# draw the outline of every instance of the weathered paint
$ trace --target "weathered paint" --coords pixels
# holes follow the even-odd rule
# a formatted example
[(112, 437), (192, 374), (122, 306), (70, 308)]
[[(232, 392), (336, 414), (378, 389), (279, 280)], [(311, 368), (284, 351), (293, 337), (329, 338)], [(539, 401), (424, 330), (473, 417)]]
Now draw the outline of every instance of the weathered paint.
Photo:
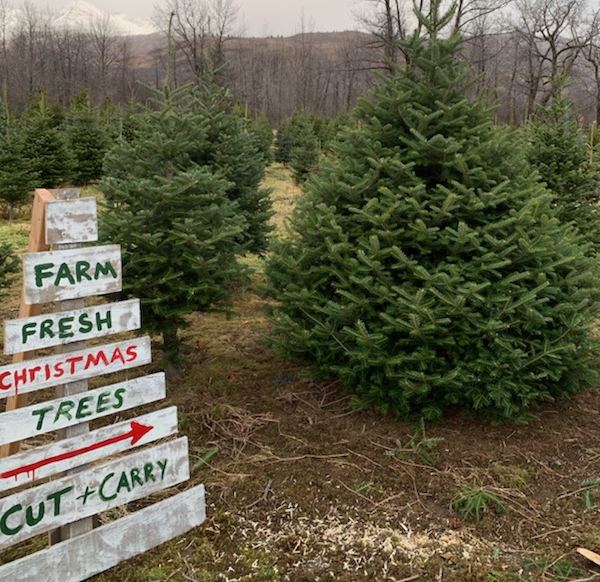
[(46, 241), (47, 245), (93, 242), (98, 240), (97, 215), (96, 202), (95, 198), (84, 198), (76, 200), (58, 200), (47, 203), (46, 210)]
[[(164, 373), (157, 373), (70, 396), (42, 402), (12, 411), (0, 415), (0, 445), (37, 436), (122, 412), (143, 405), (164, 399), (166, 395), (166, 383)], [(4, 464), (0, 460), (0, 467)]]
[(26, 490), (0, 499), (0, 548), (5, 548), (62, 525), (94, 515), (145, 497), (189, 479), (188, 440), (184, 437), (121, 458), (79, 473)]
[(163, 501), (159, 502), (86, 534), (0, 567), (0, 580), (26, 582), (80, 582), (179, 536), (202, 524), (206, 519), (204, 486), (200, 485)]
[(4, 353), (8, 355), (98, 338), (118, 333), (132, 331), (140, 328), (141, 320), (140, 301), (136, 299), (126, 301), (95, 306), (87, 308), (48, 314), (35, 317), (10, 320), (5, 321), (5, 336)]
[[(18, 472), (17, 476), (0, 477), (0, 492), (5, 491), (76, 468), (85, 463), (93, 463), (103, 458), (154, 442), (177, 433), (178, 429), (177, 407), (170, 407), (132, 419), (139, 424), (153, 428), (138, 441), (132, 444), (132, 440), (125, 440), (88, 452), (84, 455), (58, 461), (51, 461), (31, 471), (32, 466), (41, 461), (51, 460), (65, 453), (76, 451), (127, 433), (130, 429), (130, 420), (111, 425), (81, 436), (63, 440), (29, 450), (0, 461), (0, 476)], [(30, 471), (21, 471), (22, 468), (30, 468)]]
[(126, 370), (145, 365), (151, 362), (151, 342), (149, 336), (138, 338), (42, 358), (34, 360), (29, 360), (5, 366), (0, 368), (0, 399), (16, 395), (40, 390), (46, 388), (90, 378), (100, 375)]
[(23, 258), (24, 278), (24, 301), (29, 304), (47, 303), (121, 291), (122, 285), (122, 274), (120, 245), (108, 245), (94, 247), (36, 253), (26, 253)]

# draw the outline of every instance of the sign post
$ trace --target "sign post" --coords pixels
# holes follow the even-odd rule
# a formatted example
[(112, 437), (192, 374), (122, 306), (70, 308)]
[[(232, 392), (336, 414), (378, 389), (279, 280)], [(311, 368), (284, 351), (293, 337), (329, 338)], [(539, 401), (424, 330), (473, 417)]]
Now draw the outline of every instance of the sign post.
[[(177, 408), (168, 407), (91, 431), (88, 423), (166, 398), (165, 374), (161, 373), (133, 378), (89, 390), (89, 378), (138, 368), (151, 362), (150, 337), (138, 337), (100, 345), (87, 342), (141, 328), (140, 302), (136, 299), (87, 307), (83, 298), (122, 290), (121, 252), (119, 246), (81, 246), (97, 242), (96, 200), (79, 198), (78, 189), (37, 192), (29, 251), (24, 258), (23, 300), (18, 319), (6, 321), (4, 354), (13, 354), (13, 363), (0, 368), (0, 401), (7, 399), (6, 411), (0, 418), (0, 550), (40, 534), (50, 533), (50, 548), (0, 567), (0, 580), (18, 579), (39, 582), (56, 580), (79, 582), (202, 524), (205, 518), (204, 486), (199, 486), (116, 521), (96, 528), (96, 515), (189, 480), (188, 442), (186, 438), (171, 439), (177, 434)], [(19, 453), (19, 441), (49, 433), (58, 434), (56, 441)], [(55, 395), (27, 406), (28, 392), (46, 393), (52, 387)], [(24, 355), (54, 347), (54, 354), (26, 360)], [(42, 304), (52, 304), (57, 311), (42, 314)], [(115, 547), (110, 536), (121, 540)], [(39, 486), (38, 481), (53, 478)]]

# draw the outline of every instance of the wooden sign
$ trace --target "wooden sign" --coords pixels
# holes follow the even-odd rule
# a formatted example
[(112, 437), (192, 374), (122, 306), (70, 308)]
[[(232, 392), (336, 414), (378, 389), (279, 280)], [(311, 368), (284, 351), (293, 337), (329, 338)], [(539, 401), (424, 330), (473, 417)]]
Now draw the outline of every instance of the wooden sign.
[[(79, 248), (79, 244), (97, 240), (96, 205), (94, 199), (78, 200), (78, 190), (68, 189), (36, 194), (31, 252), (25, 255), (23, 297), (18, 318), (5, 323), (5, 354), (13, 356), (13, 364), (0, 367), (0, 400), (7, 399), (6, 413), (0, 415), (0, 451), (10, 455), (0, 460), (0, 550), (49, 531), (50, 548), (0, 567), (0, 580), (13, 580), (79, 582), (188, 531), (205, 520), (204, 488), (200, 486), (95, 529), (93, 516), (151, 495), (189, 479), (188, 443), (186, 438), (158, 442), (178, 434), (177, 408), (170, 407), (91, 430), (88, 423), (162, 400), (167, 395), (164, 372), (143, 376), (88, 390), (88, 378), (129, 370), (151, 363), (151, 344), (149, 336), (89, 347), (86, 341), (141, 328), (140, 302), (136, 299), (86, 307), (82, 298), (121, 290), (121, 249), (115, 245)], [(55, 386), (55, 395), (28, 405), (22, 396)], [(59, 440), (43, 442), (20, 452), (20, 441), (52, 434)], [(41, 314), (41, 303), (54, 303), (55, 313)], [(35, 351), (53, 349), (55, 354), (35, 358)], [(50, 252), (39, 239), (43, 228)], [(39, 480), (59, 477), (39, 485)]]
[(164, 372), (96, 389), (72, 396), (46, 401), (5, 413), (0, 416), (0, 445), (37, 436), (132, 409), (132, 408), (161, 400), (166, 397), (166, 386)]
[(37, 253), (26, 253), (23, 260), (24, 272), (24, 298), (28, 304), (38, 304), (117, 292), (122, 288), (121, 254), (119, 245), (107, 245), (94, 247)]
[(104, 374), (112, 373), (145, 365), (151, 362), (151, 344), (149, 336), (137, 339), (129, 340), (82, 350), (75, 351), (9, 365), (0, 368), (0, 399), (16, 395), (40, 390), (46, 388), (85, 379)]
[(86, 198), (82, 199), (50, 201), (46, 206), (46, 243), (50, 245), (70, 243), (77, 243), (94, 242), (98, 240), (97, 216), (96, 202), (95, 198)]
[(133, 331), (140, 328), (141, 322), (140, 300), (135, 299), (126, 301), (95, 306), (78, 310), (48, 314), (34, 317), (9, 320), (5, 321), (5, 344), (4, 353), (8, 355), (93, 339), (124, 332)]
[(0, 549), (4, 548), (60, 526), (131, 502), (180, 483), (189, 479), (188, 446), (187, 438), (183, 437), (118, 459), (79, 473), (5, 497), (0, 500)]
[(83, 464), (95, 462), (103, 458), (154, 442), (176, 434), (178, 429), (177, 407), (169, 407), (134, 419), (107, 426), (82, 436), (59, 441), (12, 456), (0, 462), (0, 492), (11, 489), (73, 469)]
[(205, 521), (205, 506), (204, 487), (200, 485), (129, 515), (119, 520), (103, 526), (89, 533), (20, 559), (0, 567), (0, 580), (24, 582), (81, 582), (141, 553), (152, 549), (176, 537), (184, 534)]

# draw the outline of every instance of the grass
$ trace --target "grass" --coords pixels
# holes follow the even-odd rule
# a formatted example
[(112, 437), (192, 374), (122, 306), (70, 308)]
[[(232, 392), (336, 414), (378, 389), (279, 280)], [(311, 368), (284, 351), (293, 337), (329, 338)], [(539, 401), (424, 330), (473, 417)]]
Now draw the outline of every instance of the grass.
[(484, 488), (467, 485), (461, 486), (457, 495), (451, 502), (451, 508), (458, 513), (465, 519), (480, 522), (484, 514), (492, 509), (497, 514), (505, 513), (506, 508), (500, 498), (490, 491)]
[(285, 226), (288, 219), (292, 213), (298, 198), (302, 193), (301, 187), (296, 184), (292, 177), (291, 170), (282, 164), (273, 164), (268, 169), (264, 181), (264, 186), (272, 191), (272, 196), (274, 215), (271, 222), (275, 228), (275, 235), (283, 234), (285, 231)]

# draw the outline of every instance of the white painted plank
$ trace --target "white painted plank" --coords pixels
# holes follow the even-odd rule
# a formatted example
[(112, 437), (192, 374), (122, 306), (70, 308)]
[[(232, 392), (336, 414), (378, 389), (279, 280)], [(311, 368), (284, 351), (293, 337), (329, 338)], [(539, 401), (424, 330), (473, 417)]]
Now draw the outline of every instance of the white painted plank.
[(5, 342), (4, 353), (8, 355), (94, 339), (118, 333), (133, 331), (141, 327), (141, 314), (139, 298), (126, 301), (94, 306), (86, 308), (5, 321)]
[(119, 244), (37, 253), (26, 253), (23, 258), (24, 276), (24, 299), (27, 304), (35, 304), (74, 299), (120, 291), (122, 287), (121, 254)]
[(186, 437), (147, 449), (63, 478), (0, 499), (0, 548), (5, 548), (55, 528), (108, 510), (148, 496), (159, 491), (183, 482), (189, 479), (188, 441)]
[[(78, 467), (83, 464), (95, 462), (103, 458), (151, 443), (176, 434), (178, 429), (177, 407), (169, 407), (134, 419), (114, 424), (80, 436), (59, 441), (8, 457), (0, 461), (0, 492), (7, 491)], [(132, 435), (127, 439), (121, 440), (93, 450), (88, 450), (94, 445), (108, 441), (127, 434)], [(78, 451), (83, 452), (70, 458), (60, 459), (66, 453), (73, 454)], [(132, 422), (137, 423), (133, 432)], [(149, 427), (148, 432), (142, 427)]]
[(98, 240), (97, 216), (96, 199), (92, 197), (75, 200), (58, 200), (48, 202), (46, 206), (46, 243), (50, 245), (70, 243), (77, 243), (94, 242)]
[[(158, 401), (166, 397), (166, 383), (164, 373), (157, 373), (70, 396), (63, 396), (50, 401), (46, 401), (0, 414), (0, 445), (23, 440), (50, 432), (60, 430), (99, 418), (105, 417), (146, 404)], [(0, 461), (1, 468), (4, 461)]]
[(26, 582), (80, 582), (109, 569), (125, 561), (186, 533), (204, 522), (206, 518), (204, 486), (200, 485), (131, 514), (117, 521), (108, 524), (80, 537), (73, 539), (0, 567), (0, 580)]
[(148, 336), (119, 342), (83, 349), (32, 360), (25, 361), (0, 367), (0, 399), (40, 390), (46, 388), (90, 378), (100, 375), (126, 370), (151, 363), (151, 342)]

